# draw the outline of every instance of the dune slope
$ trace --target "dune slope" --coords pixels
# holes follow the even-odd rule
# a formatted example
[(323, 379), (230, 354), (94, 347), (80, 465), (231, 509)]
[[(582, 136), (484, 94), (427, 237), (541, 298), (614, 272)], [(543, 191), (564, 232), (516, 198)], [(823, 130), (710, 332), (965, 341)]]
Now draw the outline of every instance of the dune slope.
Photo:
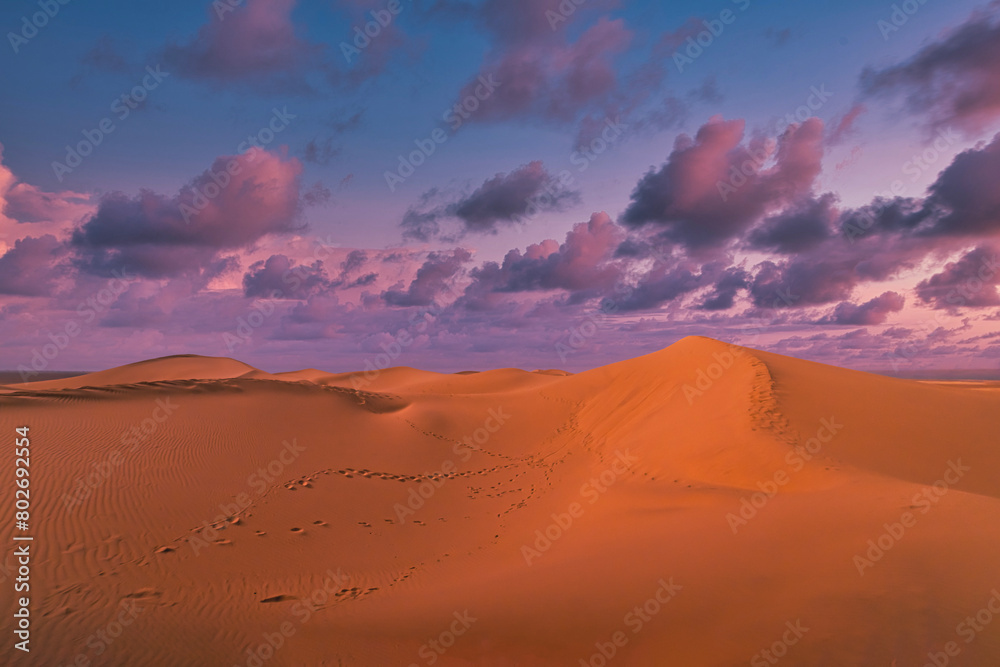
[[(15, 427), (29, 426), (32, 440), (33, 640), (31, 657), (14, 655), (12, 664), (275, 665), (770, 665), (923, 665), (940, 653), (955, 665), (1000, 665), (1000, 621), (985, 623), (989, 602), (1000, 613), (1000, 392), (987, 386), (899, 381), (689, 337), (654, 354), (574, 375), (509, 369), (448, 375), (403, 368), (331, 375), (315, 370), (269, 375), (233, 360), (173, 357), (71, 379), (11, 387), (0, 398), (0, 425), (13, 441)], [(7, 447), (2, 468), (6, 488), (13, 489), (13, 447)], [(5, 602), (4, 633), (10, 637), (12, 602)], [(9, 548), (0, 576), (14, 577)]]

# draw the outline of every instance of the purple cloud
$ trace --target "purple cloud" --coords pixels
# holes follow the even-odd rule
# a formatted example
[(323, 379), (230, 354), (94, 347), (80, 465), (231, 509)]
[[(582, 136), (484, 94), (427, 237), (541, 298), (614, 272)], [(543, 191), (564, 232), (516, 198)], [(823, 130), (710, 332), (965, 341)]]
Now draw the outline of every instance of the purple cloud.
[(860, 305), (849, 302), (842, 302), (836, 307), (830, 317), (820, 322), (847, 325), (875, 325), (884, 323), (891, 313), (901, 311), (905, 303), (904, 297), (896, 292), (888, 291)]
[(632, 194), (631, 202), (622, 217), (622, 223), (634, 227), (652, 225), (663, 228), (668, 237), (693, 249), (715, 246), (736, 236), (763, 216), (809, 192), (819, 172), (822, 155), (822, 122), (814, 118), (788, 129), (773, 151), (762, 139), (753, 139), (748, 146), (741, 145), (745, 123), (741, 120), (726, 121), (716, 118), (701, 127), (694, 138), (683, 135), (677, 139), (674, 149), (667, 161), (659, 170), (649, 172), (640, 181)]
[(66, 255), (67, 249), (52, 234), (39, 237), (27, 237), (16, 241), (13, 246), (4, 255), (0, 256), (0, 294), (41, 297), (51, 295), (61, 275), (67, 270), (59, 260)]
[(920, 300), (936, 309), (954, 310), (960, 307), (987, 307), (1000, 305), (1000, 294), (997, 289), (1000, 278), (1000, 266), (997, 247), (983, 244), (963, 255), (958, 261), (947, 264), (942, 271), (920, 282), (916, 287), (916, 292)]
[(429, 255), (423, 265), (417, 271), (415, 277), (406, 290), (399, 287), (383, 292), (382, 297), (385, 302), (393, 306), (430, 306), (440, 294), (444, 293), (450, 282), (460, 271), (465, 263), (471, 260), (471, 252), (461, 248), (457, 248), (450, 252), (434, 252)]
[(167, 196), (145, 190), (132, 197), (119, 192), (107, 195), (101, 200), (98, 210), (73, 233), (72, 244), (80, 257), (81, 265), (97, 273), (125, 266), (146, 276), (155, 277), (200, 270), (215, 260), (219, 251), (245, 247), (267, 235), (289, 233), (304, 228), (299, 220), (301, 163), (257, 149), (238, 156), (217, 158), (212, 167), (183, 187), (177, 195)]
[(906, 108), (917, 115), (926, 115), (932, 127), (957, 126), (974, 135), (984, 129), (1000, 115), (1000, 21), (996, 21), (1000, 3), (994, 1), (987, 8), (977, 11), (963, 24), (942, 39), (932, 43), (904, 62), (881, 70), (866, 69), (861, 76), (862, 93), (869, 98), (902, 96)]

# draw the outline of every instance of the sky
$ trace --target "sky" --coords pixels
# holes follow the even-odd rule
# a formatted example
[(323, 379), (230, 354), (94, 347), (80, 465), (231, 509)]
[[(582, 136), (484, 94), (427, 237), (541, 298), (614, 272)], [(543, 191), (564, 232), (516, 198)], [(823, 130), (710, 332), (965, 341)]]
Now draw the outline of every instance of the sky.
[(30, 379), (40, 371), (95, 370), (177, 353), (233, 357), (267, 370), (371, 370), (400, 365), (443, 371), (504, 367), (586, 369), (658, 350), (692, 334), (841, 366), (906, 374), (948, 369), (1000, 370), (1000, 2), (775, 1), (631, 2), (624, 0), (181, 0), (161, 6), (119, 1), (11, 0), (0, 12), (0, 366)]

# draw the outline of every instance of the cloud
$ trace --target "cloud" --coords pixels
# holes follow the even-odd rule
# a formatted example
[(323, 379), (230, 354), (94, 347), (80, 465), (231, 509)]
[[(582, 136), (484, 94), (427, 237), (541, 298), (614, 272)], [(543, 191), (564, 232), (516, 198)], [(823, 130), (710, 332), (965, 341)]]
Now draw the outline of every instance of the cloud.
[(454, 204), (452, 208), (454, 215), (464, 223), (466, 230), (477, 232), (494, 232), (499, 224), (521, 221), (527, 216), (539, 211), (561, 210), (564, 204), (578, 202), (578, 194), (565, 187), (548, 172), (540, 161), (533, 161), (507, 174), (499, 173), (486, 181), (472, 193)]
[(750, 286), (750, 275), (740, 267), (730, 267), (725, 270), (715, 284), (711, 292), (698, 307), (704, 310), (713, 311), (723, 311), (732, 308), (735, 302), (735, 298), (739, 291)]
[(47, 192), (29, 183), (21, 182), (9, 167), (3, 163), (3, 147), (0, 143), (0, 252), (10, 247), (16, 240), (30, 236), (38, 237), (50, 234), (58, 238), (65, 236), (78, 222), (95, 210), (91, 194), (69, 191)]
[(704, 79), (701, 85), (689, 92), (688, 97), (694, 101), (716, 105), (721, 103), (725, 100), (723, 94), (719, 91), (717, 79), (713, 74)]
[(332, 137), (328, 137), (324, 139), (316, 138), (309, 141), (306, 145), (303, 152), (303, 159), (307, 162), (313, 163), (324, 166), (328, 165), (334, 157), (340, 154), (342, 148), (335, 145)]
[(467, 307), (479, 310), (497, 302), (495, 294), (552, 290), (565, 290), (571, 292), (571, 301), (576, 302), (608, 292), (622, 274), (620, 264), (614, 260), (614, 252), (624, 239), (624, 230), (614, 223), (606, 213), (593, 213), (589, 221), (574, 225), (562, 245), (551, 239), (527, 246), (524, 252), (514, 248), (507, 253), (502, 263), (488, 262), (470, 272), (474, 282), (466, 289), (462, 302)]
[(563, 210), (567, 204), (579, 202), (579, 193), (571, 189), (545, 169), (541, 161), (533, 161), (508, 173), (499, 173), (468, 194), (446, 203), (428, 208), (427, 204), (441, 194), (437, 189), (422, 194), (420, 205), (409, 208), (401, 222), (405, 237), (425, 241), (441, 233), (440, 221), (444, 218), (453, 218), (461, 222), (461, 233), (495, 233), (502, 226), (520, 222), (541, 212)]
[(359, 270), (364, 267), (369, 258), (368, 253), (363, 250), (358, 249), (349, 252), (341, 264), (341, 269), (344, 275)]
[(817, 198), (810, 198), (797, 202), (774, 216), (766, 218), (762, 224), (750, 231), (748, 238), (749, 246), (758, 249), (767, 249), (787, 254), (805, 251), (815, 247), (831, 237), (839, 213), (835, 207), (836, 199), (834, 195), (828, 193)]
[[(619, 89), (619, 78), (612, 64), (615, 56), (625, 50), (632, 41), (632, 34), (621, 19), (600, 18), (572, 41), (559, 3), (533, 0), (488, 0), (479, 11), (478, 17), (482, 26), (493, 35), (494, 48), (487, 56), (478, 74), (460, 93), (459, 100), (472, 94), (480, 76), (492, 76), (501, 83), (489, 99), (476, 113), (475, 120), (501, 120), (529, 116), (551, 121), (574, 120), (587, 106), (604, 106)], [(574, 7), (573, 22), (582, 21), (576, 12), (595, 11), (614, 6), (612, 2), (594, 2), (584, 8)]]
[(406, 290), (402, 290), (401, 286), (383, 292), (382, 297), (386, 303), (395, 306), (427, 306), (433, 304), (435, 299), (447, 289), (451, 280), (459, 273), (463, 265), (471, 260), (471, 252), (461, 248), (457, 248), (450, 252), (432, 252), (417, 272), (415, 277)]
[(904, 297), (895, 291), (888, 291), (860, 305), (849, 302), (843, 302), (838, 305), (830, 316), (820, 322), (845, 325), (875, 325), (884, 323), (891, 313), (901, 311), (905, 303)]
[(320, 260), (310, 265), (296, 264), (285, 255), (273, 255), (266, 260), (253, 263), (243, 278), (244, 295), (249, 298), (258, 297), (277, 299), (303, 299), (321, 290), (329, 288), (331, 283)]
[(91, 210), (90, 195), (68, 191), (53, 193), (44, 191), (28, 183), (17, 183), (4, 194), (0, 200), (3, 215), (22, 223), (57, 222), (75, 218)]
[(40, 297), (51, 296), (59, 277), (65, 273), (65, 268), (59, 261), (66, 253), (66, 247), (53, 236), (48, 234), (40, 237), (27, 237), (16, 241), (8, 251), (0, 257), (0, 294)]
[(245, 6), (232, 7), (224, 3), (214, 3), (209, 22), (202, 26), (193, 40), (185, 44), (169, 44), (165, 49), (164, 55), (168, 67), (174, 67), (181, 76), (221, 83), (252, 82), (259, 85), (264, 81), (277, 88), (302, 91), (309, 88), (301, 76), (319, 53), (319, 48), (300, 38), (291, 16), (298, 0), (246, 0)]
[(631, 196), (631, 201), (622, 217), (622, 223), (634, 227), (652, 225), (662, 229), (667, 237), (692, 249), (716, 246), (735, 237), (769, 211), (775, 210), (809, 192), (821, 169), (823, 124), (817, 119), (809, 119), (802, 124), (791, 126), (773, 147), (762, 139), (752, 139), (748, 145), (742, 145), (745, 121), (714, 118), (701, 127), (694, 138), (685, 135), (679, 136), (666, 163), (658, 170), (651, 170), (640, 180)]
[(901, 97), (907, 109), (913, 113), (925, 117), (932, 127), (956, 126), (973, 135), (985, 129), (1000, 116), (1000, 23), (996, 19), (1000, 3), (992, 2), (987, 9), (977, 11), (962, 25), (943, 38), (925, 47), (909, 59), (899, 64), (879, 70), (867, 68), (860, 77), (863, 95), (868, 98)]
[(1000, 281), (1000, 263), (998, 263), (998, 248), (987, 244), (983, 244), (966, 253), (957, 261), (946, 264), (943, 270), (920, 282), (916, 287), (916, 293), (920, 300), (936, 309), (954, 310), (960, 307), (987, 307), (1000, 305), (1000, 294), (997, 289), (997, 285)]
[(792, 31), (788, 28), (779, 29), (772, 27), (765, 29), (764, 36), (775, 48), (780, 48), (788, 43), (792, 37)]
[(915, 222), (929, 222), (919, 229), (929, 234), (961, 236), (987, 234), (994, 234), (1000, 231), (1000, 133), (989, 144), (965, 151), (956, 156), (951, 164), (941, 172), (931, 186), (923, 209), (924, 219)]
[(867, 107), (863, 104), (855, 104), (851, 108), (832, 123), (828, 133), (827, 144), (831, 146), (839, 144), (845, 139), (853, 135), (856, 131), (856, 127), (858, 119), (867, 112)]
[(219, 251), (243, 248), (270, 234), (282, 234), (299, 230), (301, 163), (258, 149), (253, 149), (240, 155), (220, 157), (202, 174), (183, 187), (177, 195), (165, 196), (145, 189), (135, 196), (112, 192), (102, 198), (97, 212), (73, 233), (72, 243), (84, 268), (97, 274), (124, 267), (150, 277), (159, 277), (200, 270), (209, 266), (221, 269), (224, 265), (217, 263)]
[[(336, 87), (355, 88), (386, 71), (392, 62), (401, 55), (407, 55), (411, 61), (417, 60), (427, 45), (425, 40), (404, 31), (398, 18), (394, 14), (387, 22), (378, 20), (375, 15), (385, 16), (389, 13), (386, 2), (375, 0), (348, 0), (334, 4), (343, 12), (350, 27), (343, 30), (342, 38), (337, 41), (336, 52), (337, 65), (327, 68), (328, 81)], [(400, 3), (400, 13), (412, 13), (413, 2), (407, 0)], [(378, 26), (378, 32), (371, 38), (372, 29), (367, 25), (373, 22)]]
[(651, 309), (671, 301), (702, 286), (704, 276), (693, 273), (690, 268), (681, 266), (671, 267), (657, 265), (636, 284), (619, 297), (614, 299), (616, 309), (625, 312)]
[(110, 35), (106, 34), (97, 39), (93, 47), (85, 53), (81, 60), (81, 64), (96, 70), (121, 74), (129, 72), (129, 64), (121, 53), (115, 40)]
[(779, 264), (768, 260), (755, 267), (756, 272), (750, 285), (750, 292), (754, 305), (761, 308), (779, 309), (824, 304), (847, 299), (860, 280), (855, 270), (856, 261), (850, 260), (817, 261), (811, 258), (797, 258)]

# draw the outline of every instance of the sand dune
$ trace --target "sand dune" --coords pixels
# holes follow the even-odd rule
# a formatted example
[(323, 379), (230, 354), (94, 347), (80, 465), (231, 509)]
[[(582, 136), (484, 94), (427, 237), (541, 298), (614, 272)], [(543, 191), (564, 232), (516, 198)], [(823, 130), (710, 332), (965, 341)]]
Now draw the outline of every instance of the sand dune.
[[(0, 424), (13, 440), (15, 427), (29, 426), (32, 440), (32, 652), (10, 664), (63, 665), (636, 665), (999, 665), (1000, 648), (1000, 389), (995, 385), (906, 381), (840, 369), (689, 337), (651, 355), (576, 374), (510, 369), (444, 375), (406, 368), (338, 374), (313, 369), (272, 375), (233, 360), (186, 356), (159, 359), (83, 376), (8, 387), (0, 397)], [(6, 447), (3, 469), (8, 490), (13, 488), (14, 447)], [(12, 613), (4, 613), (4, 631), (10, 637)]]
[(29, 389), (35, 391), (41, 390), (91, 387), (186, 379), (221, 379), (237, 377), (247, 373), (261, 373), (261, 371), (241, 362), (227, 358), (204, 357), (195, 355), (178, 355), (135, 363), (112, 369), (65, 378), (32, 382), (27, 384), (12, 384), (7, 386), (7, 390)]

